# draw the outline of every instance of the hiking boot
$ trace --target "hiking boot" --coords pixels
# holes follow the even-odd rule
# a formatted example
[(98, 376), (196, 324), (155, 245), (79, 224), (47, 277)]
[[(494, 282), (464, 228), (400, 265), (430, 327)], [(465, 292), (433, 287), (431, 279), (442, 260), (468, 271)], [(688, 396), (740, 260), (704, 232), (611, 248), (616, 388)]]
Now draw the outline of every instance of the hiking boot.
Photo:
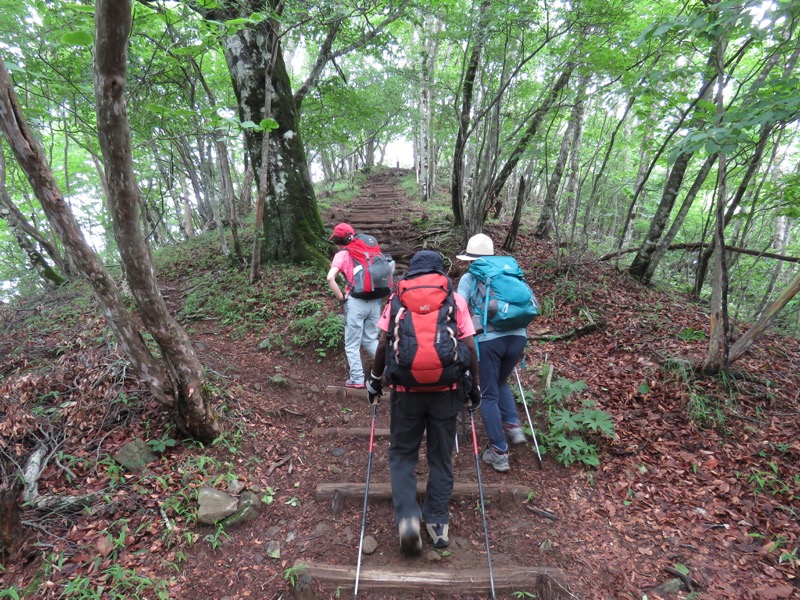
[(427, 531), (433, 542), (434, 548), (441, 549), (448, 547), (449, 543), (448, 532), (448, 524), (426, 524)]
[(504, 424), (503, 427), (506, 438), (509, 444), (516, 445), (527, 443), (527, 439), (520, 425), (516, 425)]
[(417, 517), (408, 517), (401, 520), (399, 524), (400, 548), (402, 554), (409, 555), (417, 555), (421, 552), (422, 544), (420, 534), (420, 519)]
[(361, 389), (365, 389), (365, 383), (361, 382), (362, 383), (356, 383), (349, 379), (347, 379), (344, 384), (345, 388)]
[(496, 472), (508, 472), (510, 469), (508, 452), (502, 453), (492, 447), (488, 447), (482, 454), (482, 460), (492, 466)]

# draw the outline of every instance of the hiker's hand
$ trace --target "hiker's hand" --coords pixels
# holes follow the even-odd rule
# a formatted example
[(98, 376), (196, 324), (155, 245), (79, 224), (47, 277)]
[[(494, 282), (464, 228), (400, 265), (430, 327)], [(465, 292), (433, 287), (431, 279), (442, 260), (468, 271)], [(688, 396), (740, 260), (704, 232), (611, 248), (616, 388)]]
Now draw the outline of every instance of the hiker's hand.
[(482, 397), (481, 395), (481, 391), (479, 386), (472, 386), (467, 395), (467, 408), (471, 411), (475, 410), (480, 406)]
[(368, 393), (368, 397), (370, 405), (375, 404), (382, 395), (383, 387), (381, 379), (373, 374), (370, 375), (366, 382), (366, 388)]

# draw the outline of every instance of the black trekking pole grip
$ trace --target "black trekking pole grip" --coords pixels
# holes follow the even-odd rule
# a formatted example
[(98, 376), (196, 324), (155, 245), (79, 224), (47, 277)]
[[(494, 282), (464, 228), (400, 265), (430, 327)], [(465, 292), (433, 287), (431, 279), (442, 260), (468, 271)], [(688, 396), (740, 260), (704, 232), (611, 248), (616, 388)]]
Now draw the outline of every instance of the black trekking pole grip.
[(482, 517), (484, 530), (491, 591), (492, 600), (496, 600), (496, 596), (490, 547), (487, 518), (486, 519), (484, 496), (481, 476), (480, 463), (476, 431), (474, 420), (474, 409), (469, 409), (471, 425), (474, 451), (476, 465), (477, 479), (480, 502), (480, 506)]
[(354, 599), (357, 598), (360, 573), (364, 537), (365, 533), (369, 486), (373, 453), (374, 438), (376, 415), (378, 403), (376, 402), (371, 405), (371, 425), (369, 443), (367, 468), (363, 506), (359, 546), (358, 551), (357, 566), (355, 578), (354, 595)]

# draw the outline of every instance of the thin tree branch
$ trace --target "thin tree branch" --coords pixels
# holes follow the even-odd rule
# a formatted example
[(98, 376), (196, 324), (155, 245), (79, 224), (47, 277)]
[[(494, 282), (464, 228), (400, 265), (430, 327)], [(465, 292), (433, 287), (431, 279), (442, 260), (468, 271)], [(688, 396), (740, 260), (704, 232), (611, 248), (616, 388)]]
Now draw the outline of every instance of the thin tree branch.
[[(795, 263), (800, 263), (800, 257), (790, 256), (750, 249), (726, 245), (724, 250), (731, 252)], [(705, 242), (695, 242), (670, 245), (666, 250), (682, 250), (693, 251), (709, 247), (713, 245)], [(597, 261), (606, 261), (622, 255), (637, 252), (642, 248), (640, 247), (635, 247), (606, 254), (598, 258)]]

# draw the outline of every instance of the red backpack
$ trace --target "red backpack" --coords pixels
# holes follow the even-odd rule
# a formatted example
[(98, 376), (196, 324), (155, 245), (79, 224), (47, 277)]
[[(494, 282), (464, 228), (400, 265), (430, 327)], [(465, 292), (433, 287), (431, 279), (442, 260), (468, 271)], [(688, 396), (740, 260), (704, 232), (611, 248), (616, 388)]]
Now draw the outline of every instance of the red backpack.
[(374, 299), (386, 297), (390, 294), (392, 286), (392, 276), (394, 269), (394, 262), (390, 256), (383, 253), (374, 237), (366, 234), (357, 234), (345, 248), (353, 259), (353, 279), (350, 296), (361, 299)]
[(397, 291), (390, 300), (391, 306), (389, 329), (387, 336), (386, 378), (388, 383), (405, 387), (408, 391), (437, 391), (451, 389), (468, 369), (470, 365), (470, 350), (458, 337), (455, 302), (451, 280), (440, 272), (426, 272), (404, 278), (398, 283)]

